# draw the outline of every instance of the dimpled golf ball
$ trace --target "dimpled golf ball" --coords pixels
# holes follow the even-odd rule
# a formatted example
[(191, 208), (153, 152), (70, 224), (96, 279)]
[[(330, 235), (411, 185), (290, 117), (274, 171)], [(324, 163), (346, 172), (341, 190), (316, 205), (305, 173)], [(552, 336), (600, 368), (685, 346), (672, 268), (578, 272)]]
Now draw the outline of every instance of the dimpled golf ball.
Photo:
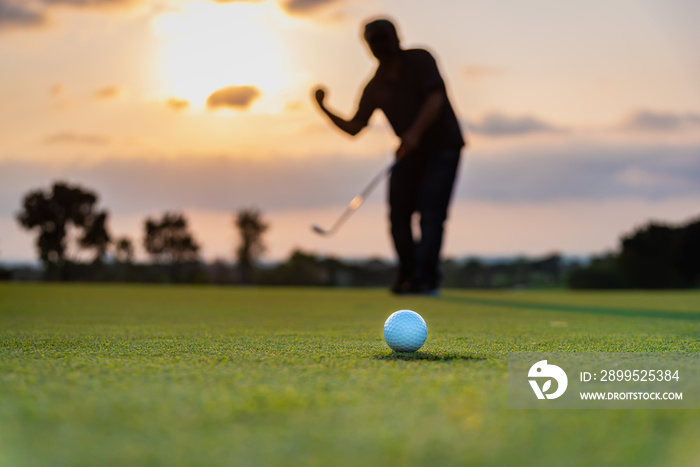
[(427, 325), (421, 316), (416, 312), (409, 310), (399, 310), (392, 314), (386, 321), (384, 325), (384, 338), (389, 347), (396, 352), (414, 352), (421, 348), (427, 337)]

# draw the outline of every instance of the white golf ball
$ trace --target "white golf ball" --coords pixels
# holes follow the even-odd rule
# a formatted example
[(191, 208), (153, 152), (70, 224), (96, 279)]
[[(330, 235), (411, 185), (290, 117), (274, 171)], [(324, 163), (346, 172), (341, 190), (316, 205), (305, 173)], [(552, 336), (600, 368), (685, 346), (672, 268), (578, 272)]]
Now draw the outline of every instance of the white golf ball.
[(421, 316), (416, 312), (409, 310), (399, 310), (392, 314), (386, 321), (384, 325), (384, 337), (386, 342), (391, 349), (397, 352), (414, 352), (421, 348), (427, 337), (427, 325)]

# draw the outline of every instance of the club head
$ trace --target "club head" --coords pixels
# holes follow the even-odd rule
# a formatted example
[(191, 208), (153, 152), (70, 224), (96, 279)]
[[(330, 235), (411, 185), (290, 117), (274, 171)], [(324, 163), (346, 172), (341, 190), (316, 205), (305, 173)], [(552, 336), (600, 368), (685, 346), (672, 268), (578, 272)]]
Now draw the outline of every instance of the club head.
[(327, 235), (327, 232), (316, 224), (313, 224), (311, 227), (314, 232), (320, 235)]

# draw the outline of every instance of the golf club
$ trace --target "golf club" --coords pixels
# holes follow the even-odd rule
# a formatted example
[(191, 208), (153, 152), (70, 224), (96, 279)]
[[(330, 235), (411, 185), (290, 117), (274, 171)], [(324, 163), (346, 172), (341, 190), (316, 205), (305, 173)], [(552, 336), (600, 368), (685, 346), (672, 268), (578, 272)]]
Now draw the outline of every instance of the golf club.
[(349, 216), (360, 207), (368, 196), (385, 176), (391, 173), (393, 169), (398, 162), (398, 160), (393, 162), (387, 167), (381, 170), (364, 189), (361, 193), (354, 197), (350, 202), (348, 206), (339, 218), (335, 222), (330, 229), (324, 229), (316, 224), (312, 224), (311, 228), (316, 233), (323, 236), (331, 236), (342, 226)]

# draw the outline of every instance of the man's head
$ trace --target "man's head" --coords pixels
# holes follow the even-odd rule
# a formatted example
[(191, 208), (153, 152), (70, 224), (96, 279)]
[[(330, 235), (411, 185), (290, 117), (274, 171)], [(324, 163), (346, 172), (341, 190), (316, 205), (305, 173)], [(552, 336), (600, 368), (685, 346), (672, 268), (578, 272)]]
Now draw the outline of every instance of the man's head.
[(364, 30), (364, 37), (373, 55), (381, 62), (390, 60), (398, 55), (401, 50), (400, 43), (394, 24), (390, 21), (386, 19), (377, 19), (366, 24)]

